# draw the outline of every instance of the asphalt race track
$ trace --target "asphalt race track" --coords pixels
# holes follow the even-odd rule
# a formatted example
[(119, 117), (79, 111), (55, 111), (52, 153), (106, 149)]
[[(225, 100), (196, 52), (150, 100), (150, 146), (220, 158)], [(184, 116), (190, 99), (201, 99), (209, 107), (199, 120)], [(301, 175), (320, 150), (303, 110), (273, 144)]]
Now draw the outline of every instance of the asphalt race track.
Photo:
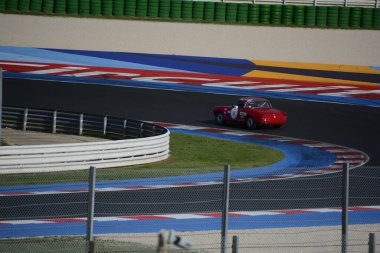
[[(4, 79), (4, 105), (25, 106), (91, 113), (105, 114), (145, 120), (215, 127), (211, 110), (213, 106), (233, 103), (240, 97), (212, 94), (118, 87), (28, 80), (22, 79)], [(274, 106), (285, 110), (289, 114), (288, 124), (279, 130), (261, 129), (263, 133), (316, 140), (355, 148), (365, 152), (370, 156), (370, 165), (380, 165), (380, 157), (376, 155), (380, 149), (379, 138), (380, 113), (378, 108), (347, 105), (272, 99)], [(339, 187), (342, 178), (328, 176), (313, 178), (237, 184), (231, 187), (231, 196), (237, 200), (230, 203), (230, 211), (249, 210), (264, 210), (333, 207), (340, 206), (341, 197)], [(130, 215), (160, 213), (203, 212), (221, 211), (221, 206), (212, 201), (219, 197), (214, 192), (221, 189), (220, 185), (200, 187), (191, 190), (200, 190), (203, 194), (196, 195), (197, 201), (205, 201), (205, 204), (184, 206), (170, 206), (158, 203), (175, 202), (184, 202), (194, 199), (194, 195), (188, 195), (174, 191), (164, 195), (160, 190), (124, 192), (106, 192), (97, 194), (97, 201), (108, 203), (120, 203), (128, 199), (128, 202), (143, 204), (130, 206), (127, 212), (124, 206), (97, 205), (96, 214), (104, 216)], [(74, 217), (81, 213), (86, 214), (86, 193), (56, 195), (15, 197), (4, 198), (2, 206), (18, 206), (20, 207), (2, 210), (1, 217), (5, 219), (20, 219), (52, 217)], [(368, 191), (368, 186), (376, 186), (376, 182), (370, 178), (351, 181), (351, 206), (380, 205), (376, 191)], [(380, 170), (373, 168), (359, 168), (351, 172), (352, 175), (365, 175), (371, 177), (379, 177)], [(282, 189), (289, 189), (293, 187), (292, 191), (287, 192), (284, 201), (264, 201), (279, 198)], [(259, 200), (261, 206), (244, 200), (248, 198)], [(153, 199), (159, 204), (147, 206), (143, 203)], [(41, 203), (36, 213), (32, 203)], [(250, 188), (261, 189), (255, 192), (244, 190)], [(232, 128), (239, 128), (239, 126), (226, 126)], [(58, 205), (52, 205), (48, 203), (61, 203)]]
[[(25, 106), (90, 113), (107, 114), (111, 113), (116, 116), (152, 121), (215, 127), (212, 112), (212, 108), (216, 105), (233, 104), (238, 100), (238, 96), (189, 92), (181, 92), (162, 90), (157, 90), (82, 84), (20, 79), (8, 79), (4, 80), (4, 105)], [(370, 159), (368, 164), (373, 166), (380, 165), (380, 157), (379, 153), (380, 147), (380, 110), (376, 107), (370, 107), (305, 101), (271, 99), (273, 106), (288, 112), (288, 124), (280, 129), (263, 129), (258, 131), (270, 134), (314, 140), (345, 146), (363, 151), (369, 155)], [(240, 126), (228, 126), (237, 129)]]

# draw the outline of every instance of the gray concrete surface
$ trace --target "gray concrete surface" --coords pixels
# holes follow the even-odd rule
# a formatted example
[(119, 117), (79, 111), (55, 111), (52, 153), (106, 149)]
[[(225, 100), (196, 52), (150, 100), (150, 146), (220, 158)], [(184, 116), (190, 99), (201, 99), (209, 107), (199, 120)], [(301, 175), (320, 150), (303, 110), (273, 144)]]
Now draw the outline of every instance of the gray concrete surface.
[(115, 19), (52, 17), (4, 14), (0, 14), (0, 45), (7, 46), (18, 46), (75, 49), (167, 54), (236, 58), (263, 60), (327, 63), (335, 64), (380, 66), (380, 31), (374, 30), (327, 29), (309, 28), (271, 27), (262, 26), (210, 24), (142, 21)]
[(7, 128), (3, 128), (2, 131), (2, 141), (7, 145), (34, 145), (51, 144), (72, 143), (85, 142), (106, 141), (106, 139), (92, 137), (80, 136), (76, 135), (56, 134), (44, 133), (40, 132), (28, 131), (24, 131)]

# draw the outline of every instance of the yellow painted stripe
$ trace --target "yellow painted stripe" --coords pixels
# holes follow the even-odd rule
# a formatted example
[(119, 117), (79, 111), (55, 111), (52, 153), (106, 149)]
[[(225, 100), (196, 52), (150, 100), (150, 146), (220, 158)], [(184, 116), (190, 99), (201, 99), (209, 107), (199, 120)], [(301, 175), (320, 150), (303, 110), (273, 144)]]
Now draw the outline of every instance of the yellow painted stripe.
[(307, 76), (290, 74), (279, 73), (267, 71), (263, 71), (255, 70), (244, 75), (244, 77), (252, 77), (265, 78), (280, 79), (298, 81), (309, 81), (314, 82), (329, 83), (333, 83), (349, 85), (359, 85), (372, 86), (376, 86), (377, 84), (376, 83), (364, 82), (345, 80), (328, 78), (318, 77)]
[(316, 70), (331, 71), (346, 72), (357, 73), (376, 74), (380, 74), (380, 71), (370, 67), (366, 66), (345, 65), (329, 64), (310, 63), (290, 62), (273, 61), (259, 60), (251, 60), (254, 64), (263, 66), (280, 67), (288, 68), (305, 69)]

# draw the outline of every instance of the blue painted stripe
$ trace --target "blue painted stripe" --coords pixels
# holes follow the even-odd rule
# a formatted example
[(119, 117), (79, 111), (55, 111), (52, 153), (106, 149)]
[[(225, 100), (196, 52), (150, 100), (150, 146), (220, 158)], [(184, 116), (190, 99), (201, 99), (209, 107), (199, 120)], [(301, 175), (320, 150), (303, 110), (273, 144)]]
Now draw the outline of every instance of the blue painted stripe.
[(41, 49), (24, 47), (20, 47), (0, 46), (0, 59), (6, 61), (19, 61), (23, 62), (44, 63), (67, 64), (90, 66), (103, 66), (119, 68), (141, 69), (144, 70), (171, 71), (182, 72), (186, 72), (186, 71), (158, 66), (153, 66), (150, 64), (143, 64), (123, 61), (111, 59), (100, 58), (90, 55), (89, 56), (72, 54), (61, 52), (58, 49), (56, 52), (48, 49)]
[[(221, 218), (206, 218), (204, 219), (182, 219), (176, 220), (172, 219), (166, 220), (146, 220), (94, 222), (94, 230), (95, 234), (128, 233), (139, 233), (158, 232), (163, 228), (186, 232), (197, 231), (221, 230)], [(272, 215), (233, 217), (229, 217), (229, 230), (246, 229), (260, 229), (281, 228), (304, 227), (341, 226), (341, 212), (327, 212), (325, 213), (313, 213), (291, 214)], [(7, 238), (37, 236), (84, 235), (86, 230), (86, 222), (69, 222), (67, 223), (41, 224), (0, 225), (0, 238)], [(380, 224), (380, 210), (372, 210), (368, 211), (349, 211), (349, 225), (374, 224)]]
[(252, 90), (240, 89), (217, 87), (213, 87), (190, 85), (159, 82), (160, 83), (125, 80), (101, 79), (93, 78), (54, 76), (18, 73), (10, 72), (4, 72), (4, 77), (44, 80), (68, 82), (76, 82), (89, 84), (106, 85), (126, 87), (145, 88), (151, 88), (168, 90), (183, 91), (201, 92), (205, 93), (222, 94), (246, 96), (260, 96), (270, 98), (290, 99), (294, 100), (313, 101), (359, 105), (380, 107), (380, 100), (345, 97), (326, 96), (309, 94), (278, 92), (259, 90)]
[(75, 55), (73, 56), (79, 55), (95, 57), (106, 60), (110, 60), (110, 59), (124, 62), (128, 62), (149, 65), (159, 66), (172, 69), (176, 69), (181, 72), (186, 71), (211, 74), (231, 75), (236, 76), (241, 76), (254, 70), (255, 64), (249, 60), (239, 59), (215, 58), (207, 57), (185, 56), (168, 55), (158, 54), (131, 53), (115, 52), (92, 51), (82, 50), (51, 49), (44, 49), (46, 50), (60, 52)]
[[(331, 165), (337, 160), (334, 154), (318, 149), (295, 144), (291, 144), (270, 140), (264, 140), (241, 136), (237, 136), (225, 134), (195, 131), (179, 129), (170, 129), (171, 131), (176, 132), (232, 141), (259, 145), (272, 148), (284, 153), (285, 158), (281, 161), (272, 165), (251, 169), (235, 170), (231, 172), (231, 178), (252, 178), (284, 174), (295, 174)], [(181, 176), (129, 180), (111, 181), (98, 181), (96, 187), (99, 189), (103, 188), (116, 187), (140, 186), (145, 185), (157, 185), (174, 184), (196, 182), (221, 181), (223, 177), (223, 172), (211, 173), (199, 175)], [(88, 185), (87, 183), (53, 184), (55, 185), (34, 185), (22, 186), (0, 187), (0, 193), (19, 192), (65, 191), (83, 189), (87, 189)]]

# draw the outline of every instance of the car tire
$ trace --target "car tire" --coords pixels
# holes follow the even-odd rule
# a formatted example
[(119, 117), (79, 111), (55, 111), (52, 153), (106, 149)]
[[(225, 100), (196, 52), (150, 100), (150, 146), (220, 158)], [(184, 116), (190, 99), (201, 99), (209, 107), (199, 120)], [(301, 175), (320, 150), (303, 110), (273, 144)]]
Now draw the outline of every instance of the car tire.
[(251, 130), (256, 128), (256, 123), (252, 117), (248, 117), (246, 120), (246, 125), (247, 129)]
[(225, 123), (224, 118), (224, 117), (223, 113), (219, 112), (215, 114), (215, 122), (219, 125), (223, 125)]

